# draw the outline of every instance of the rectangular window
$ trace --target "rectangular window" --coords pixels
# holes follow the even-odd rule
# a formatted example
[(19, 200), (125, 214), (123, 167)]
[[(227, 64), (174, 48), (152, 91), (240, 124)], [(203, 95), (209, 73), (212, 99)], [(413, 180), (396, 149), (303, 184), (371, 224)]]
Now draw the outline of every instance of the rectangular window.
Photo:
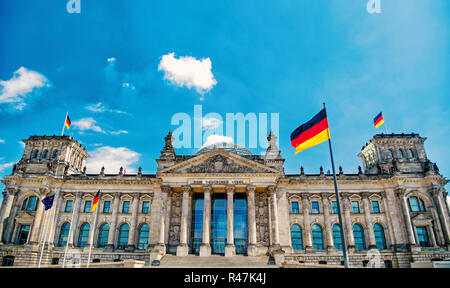
[(88, 213), (91, 212), (92, 201), (90, 200), (86, 200), (88, 201), (85, 201), (84, 209), (84, 213)]
[(291, 213), (294, 214), (299, 214), (299, 206), (298, 202), (292, 202), (291, 205)]
[(419, 242), (419, 245), (423, 247), (430, 247), (431, 245), (428, 235), (428, 232), (426, 227), (424, 226), (417, 226), (416, 229), (417, 234)]
[(332, 206), (332, 214), (338, 214), (338, 210), (337, 201), (333, 201), (331, 202)]
[(64, 212), (72, 212), (72, 208), (73, 202), (72, 200), (67, 200), (66, 203)]
[(122, 213), (129, 213), (130, 203), (130, 201), (124, 201), (123, 204), (122, 209)]
[(30, 229), (30, 225), (21, 225), (20, 228), (18, 235), (17, 242), (20, 245), (22, 245), (26, 243), (28, 238), (28, 236)]
[(352, 209), (353, 213), (357, 213), (356, 214), (360, 213), (359, 204), (359, 202), (357, 201), (352, 201)]
[(312, 212), (310, 213), (315, 214), (319, 214), (319, 202), (315, 201), (314, 200), (311, 204), (312, 208)]
[(103, 209), (103, 213), (110, 213), (111, 201), (105, 201), (104, 204)]
[(142, 213), (144, 214), (148, 214), (150, 209), (150, 202), (148, 201), (144, 201), (142, 204)]
[(377, 201), (372, 201), (372, 207), (373, 213), (380, 213), (379, 202)]

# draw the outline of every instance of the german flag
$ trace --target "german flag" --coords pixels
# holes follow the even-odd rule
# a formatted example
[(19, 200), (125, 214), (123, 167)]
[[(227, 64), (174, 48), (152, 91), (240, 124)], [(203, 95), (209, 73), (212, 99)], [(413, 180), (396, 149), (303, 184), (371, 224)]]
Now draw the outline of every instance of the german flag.
[(328, 122), (325, 108), (322, 110), (310, 120), (304, 124), (298, 127), (291, 135), (291, 145), (296, 149), (295, 154), (310, 148), (330, 139)]
[(66, 116), (65, 123), (66, 128), (69, 129), (71, 124), (71, 122), (69, 118), (69, 117), (68, 113)]
[(379, 128), (384, 122), (384, 119), (381, 111), (374, 119), (374, 124), (375, 128)]
[(91, 212), (94, 212), (98, 205), (99, 203), (100, 191), (99, 189), (94, 199), (93, 206), (92, 204)]

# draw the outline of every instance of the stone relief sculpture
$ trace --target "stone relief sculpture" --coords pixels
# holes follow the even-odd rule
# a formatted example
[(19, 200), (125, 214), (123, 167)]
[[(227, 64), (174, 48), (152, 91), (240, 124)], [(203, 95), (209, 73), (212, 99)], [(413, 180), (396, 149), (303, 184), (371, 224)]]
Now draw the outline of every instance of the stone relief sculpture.
[(269, 221), (268, 217), (269, 213), (268, 201), (267, 200), (268, 198), (267, 193), (256, 193), (255, 198), (256, 214), (257, 238), (257, 242), (265, 246), (269, 246)]
[(186, 170), (187, 173), (250, 173), (255, 173), (260, 172), (250, 167), (238, 164), (233, 161), (232, 160), (221, 155), (217, 155), (210, 158), (203, 162), (198, 165), (189, 167)]
[(179, 245), (180, 235), (181, 212), (182, 198), (182, 193), (178, 192), (175, 192), (171, 194), (171, 215), (170, 219), (169, 238), (169, 245)]

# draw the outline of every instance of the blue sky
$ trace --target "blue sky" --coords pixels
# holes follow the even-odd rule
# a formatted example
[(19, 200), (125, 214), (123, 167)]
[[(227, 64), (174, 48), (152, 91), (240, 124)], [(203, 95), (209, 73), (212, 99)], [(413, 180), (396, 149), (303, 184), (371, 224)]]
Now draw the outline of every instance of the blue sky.
[[(290, 133), (320, 110), (325, 100), (327, 107), (336, 163), (343, 166), (344, 172), (355, 173), (360, 162), (357, 154), (361, 148), (377, 131), (373, 126), (373, 117), (383, 110), (388, 131), (398, 133), (419, 133), (428, 139), (425, 145), (430, 159), (437, 163), (443, 175), (450, 175), (449, 132), (449, 37), (450, 1), (381, 0), (382, 13), (370, 15), (366, 10), (366, 0), (343, 1), (307, 0), (285, 1), (139, 1), (81, 0), (81, 14), (68, 14), (65, 0), (35, 1), (0, 1), (0, 80), (3, 85), (0, 98), (0, 177), (10, 174), (14, 163), (20, 159), (23, 149), (19, 141), (35, 134), (60, 135), (66, 111), (75, 125), (67, 132), (83, 144), (94, 159), (88, 169), (95, 173), (102, 164), (116, 173), (121, 165), (132, 172), (142, 165), (144, 173), (156, 173), (156, 159), (164, 145), (164, 137), (170, 129), (177, 129), (170, 121), (175, 113), (182, 112), (193, 116), (194, 105), (202, 105), (203, 113), (218, 112), (225, 120), (225, 113), (279, 113), (279, 142), (287, 173), (299, 173), (299, 167), (304, 165), (306, 173), (318, 173), (320, 166), (331, 169), (327, 145), (323, 144), (294, 156), (294, 148), (290, 146)], [(188, 56), (197, 67), (204, 68), (206, 58), (211, 62), (211, 69), (202, 74), (203, 88), (166, 79), (166, 70), (158, 68), (164, 56), (170, 53), (178, 60)], [(26, 78), (28, 87), (4, 88), (12, 80), (22, 80)], [(177, 154), (193, 154), (196, 149), (178, 149)], [(253, 149), (253, 153), (261, 153), (261, 149)]]

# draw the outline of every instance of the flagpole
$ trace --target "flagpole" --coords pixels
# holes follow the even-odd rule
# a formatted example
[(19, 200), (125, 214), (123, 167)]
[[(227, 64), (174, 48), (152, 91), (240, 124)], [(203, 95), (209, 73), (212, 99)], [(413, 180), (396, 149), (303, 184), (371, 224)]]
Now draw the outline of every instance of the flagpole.
[[(91, 255), (94, 239), (96, 229), (96, 225), (98, 213), (98, 210), (96, 209), (95, 213), (93, 229), (92, 233), (92, 237), (90, 245), (88, 257), (87, 264), (86, 268), (89, 268), (89, 266)], [(100, 202), (100, 196), (98, 201)], [(101, 194), (100, 192), (99, 196), (100, 194)]]
[[(43, 251), (45, 246), (47, 230), (48, 230), (48, 221), (47, 219), (45, 225), (44, 229), (43, 242), (42, 246), (39, 260), (38, 264), (38, 268), (40, 268), (41, 263), (43, 254)], [(45, 213), (48, 211), (43, 212), (47, 215), (44, 216), (48, 216), (48, 213)], [(45, 217), (44, 218), (45, 220)]]
[(68, 113), (67, 111), (65, 119), (63, 126), (61, 137), (62, 136), (64, 135), (65, 124), (67, 119)]
[(72, 234), (73, 234), (72, 232), (74, 224), (73, 222), (75, 210), (75, 207), (72, 207), (73, 211), (72, 210), (72, 215), (70, 223), (70, 227), (68, 237), (66, 243), (65, 251), (63, 260), (63, 264), (62, 268), (65, 268), (66, 257), (68, 248), (69, 241)]
[[(332, 150), (331, 139), (329, 129), (328, 130), (328, 139), (330, 155), (332, 167), (334, 183), (338, 213), (340, 228), (340, 232), (343, 244), (344, 268), (349, 268), (349, 261), (347, 251), (347, 247), (343, 224), (339, 195), (336, 176), (333, 155)], [(325, 101), (323, 104), (325, 111), (325, 115), (326, 113)]]

